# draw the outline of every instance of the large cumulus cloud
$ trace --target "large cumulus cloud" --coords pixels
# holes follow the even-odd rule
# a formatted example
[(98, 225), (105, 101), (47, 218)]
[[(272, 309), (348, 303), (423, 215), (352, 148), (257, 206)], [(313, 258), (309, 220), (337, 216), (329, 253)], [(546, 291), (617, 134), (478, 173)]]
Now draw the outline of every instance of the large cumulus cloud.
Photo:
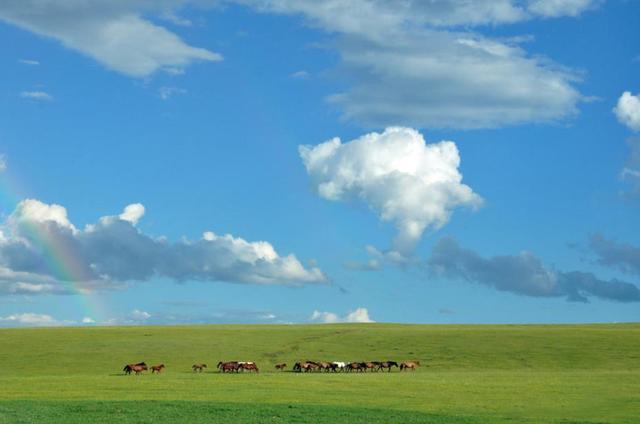
[(333, 201), (362, 201), (379, 215), (382, 220), (394, 222), (398, 232), (393, 248), (404, 254), (410, 253), (426, 228), (430, 226), (438, 228), (446, 224), (453, 210), (461, 206), (478, 207), (483, 201), (469, 186), (462, 183), (462, 176), (459, 171), (460, 159), (456, 144), (450, 141), (428, 144), (419, 132), (410, 128), (392, 127), (381, 133), (371, 133), (345, 143), (336, 138), (315, 146), (300, 146), (299, 151), (314, 188), (321, 197)]
[(296, 285), (327, 282), (325, 275), (315, 266), (304, 266), (293, 254), (282, 256), (266, 241), (251, 242), (228, 234), (223, 236), (207, 231), (200, 240), (184, 240), (172, 243), (163, 238), (155, 238), (141, 232), (135, 225), (145, 212), (141, 204), (130, 205), (118, 216), (106, 216), (80, 230), (69, 221), (65, 207), (58, 205), (49, 205), (34, 199), (21, 201), (3, 225), (0, 240), (0, 293), (11, 294), (68, 293), (70, 281), (79, 290), (90, 290), (118, 286), (131, 281), (144, 281), (156, 277), (165, 277), (180, 281), (196, 280), (203, 281), (222, 281), (239, 283)]

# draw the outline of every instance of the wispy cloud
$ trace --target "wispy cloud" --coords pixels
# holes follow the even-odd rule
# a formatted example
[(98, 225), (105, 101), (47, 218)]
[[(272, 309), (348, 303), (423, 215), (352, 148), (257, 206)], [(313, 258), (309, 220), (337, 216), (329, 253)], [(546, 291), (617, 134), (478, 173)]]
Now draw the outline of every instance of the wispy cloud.
[(179, 95), (183, 95), (187, 93), (188, 92), (184, 89), (183, 89), (176, 87), (163, 86), (158, 89), (158, 94), (161, 99), (166, 100), (170, 99), (172, 97)]
[(40, 62), (36, 60), (26, 59), (18, 59), (19, 63), (26, 65), (36, 66), (41, 64), (40, 63)]
[(62, 326), (77, 324), (73, 321), (63, 321), (55, 319), (51, 315), (34, 313), (19, 313), (1, 317), (0, 318), (0, 326), (28, 326), (39, 327)]
[(300, 71), (293, 72), (291, 75), (291, 77), (298, 79), (308, 79), (310, 76), (309, 72), (308, 72), (305, 70), (298, 70)]
[(148, 14), (165, 17), (175, 23), (185, 24), (186, 20), (166, 11), (173, 9), (169, 6), (180, 6), (182, 1), (165, 1), (157, 4), (143, 0), (134, 0), (123, 2), (80, 0), (71, 3), (64, 1), (17, 0), (0, 2), (0, 19), (38, 34), (56, 39), (66, 47), (80, 52), (100, 62), (110, 69), (135, 77), (145, 77), (165, 68), (182, 69), (197, 61), (222, 61), (221, 55), (205, 48), (191, 46), (176, 34), (146, 18)]
[(53, 96), (46, 92), (42, 91), (23, 91), (20, 93), (20, 97), (27, 99), (39, 101), (49, 101), (53, 100)]

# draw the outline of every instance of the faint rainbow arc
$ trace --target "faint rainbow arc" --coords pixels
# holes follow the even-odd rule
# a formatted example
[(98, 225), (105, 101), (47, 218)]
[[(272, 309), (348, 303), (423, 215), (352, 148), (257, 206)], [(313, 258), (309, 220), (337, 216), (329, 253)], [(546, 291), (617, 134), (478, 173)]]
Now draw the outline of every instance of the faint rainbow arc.
[[(91, 277), (87, 273), (73, 250), (64, 239), (42, 230), (37, 226), (30, 223), (24, 223), (23, 228), (29, 237), (30, 241), (35, 243), (46, 267), (55, 280), (75, 298), (82, 313), (82, 318), (88, 317), (101, 322), (107, 317), (105, 305), (101, 302), (96, 294), (83, 288), (81, 284), (90, 281)], [(26, 192), (15, 181), (11, 180), (5, 171), (0, 177), (0, 193), (1, 205), (5, 219), (25, 197), (16, 193)]]

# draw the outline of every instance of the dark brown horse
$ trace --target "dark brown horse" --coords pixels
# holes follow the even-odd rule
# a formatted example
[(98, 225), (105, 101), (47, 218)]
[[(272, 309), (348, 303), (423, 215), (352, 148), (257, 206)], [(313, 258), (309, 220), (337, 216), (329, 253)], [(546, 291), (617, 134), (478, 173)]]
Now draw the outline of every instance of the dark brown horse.
[(165, 365), (164, 364), (161, 364), (157, 365), (151, 366), (152, 374), (156, 373), (160, 373), (165, 367)]
[(276, 364), (275, 367), (276, 370), (284, 371), (284, 370), (287, 366), (287, 364), (286, 363), (282, 363), (280, 364)]
[(127, 364), (123, 369), (123, 371), (126, 373), (124, 374), (130, 375), (133, 370), (132, 367), (137, 366), (146, 366), (146, 363), (144, 362), (140, 362), (136, 364)]
[(415, 371), (417, 367), (421, 366), (419, 361), (405, 361), (400, 364), (400, 371), (410, 369), (413, 371)]
[(229, 372), (234, 372), (232, 371), (238, 372), (241, 366), (237, 361), (232, 361), (230, 362), (219, 362), (217, 366), (217, 367), (222, 373)]
[(207, 368), (207, 365), (205, 364), (200, 363), (198, 364), (194, 364), (192, 367), (192, 368), (194, 372), (199, 371), (197, 372), (202, 372), (204, 368)]
[(394, 361), (383, 361), (385, 362), (381, 362), (379, 366), (379, 370), (384, 369), (386, 368), (390, 373), (391, 369), (393, 366), (398, 367), (398, 363)]

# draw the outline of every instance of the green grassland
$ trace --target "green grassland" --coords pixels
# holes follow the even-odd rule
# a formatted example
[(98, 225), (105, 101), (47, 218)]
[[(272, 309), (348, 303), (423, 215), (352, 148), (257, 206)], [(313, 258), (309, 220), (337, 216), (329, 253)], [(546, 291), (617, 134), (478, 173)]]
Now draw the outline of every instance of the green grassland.
[[(256, 325), (18, 329), (0, 330), (0, 423), (58, 422), (62, 423), (89, 422), (292, 422), (503, 423), (640, 423), (640, 324), (592, 325), (435, 325), (341, 324), (276, 326)], [(291, 367), (295, 361), (304, 359), (338, 361), (419, 359), (424, 366), (415, 372), (341, 374), (276, 372), (273, 365), (284, 361)], [(220, 360), (253, 360), (260, 366), (261, 374), (219, 374), (214, 365)], [(161, 375), (124, 376), (121, 371), (124, 364), (143, 360), (150, 364), (164, 363), (167, 367)], [(191, 364), (204, 361), (210, 368), (202, 374), (192, 373)]]

